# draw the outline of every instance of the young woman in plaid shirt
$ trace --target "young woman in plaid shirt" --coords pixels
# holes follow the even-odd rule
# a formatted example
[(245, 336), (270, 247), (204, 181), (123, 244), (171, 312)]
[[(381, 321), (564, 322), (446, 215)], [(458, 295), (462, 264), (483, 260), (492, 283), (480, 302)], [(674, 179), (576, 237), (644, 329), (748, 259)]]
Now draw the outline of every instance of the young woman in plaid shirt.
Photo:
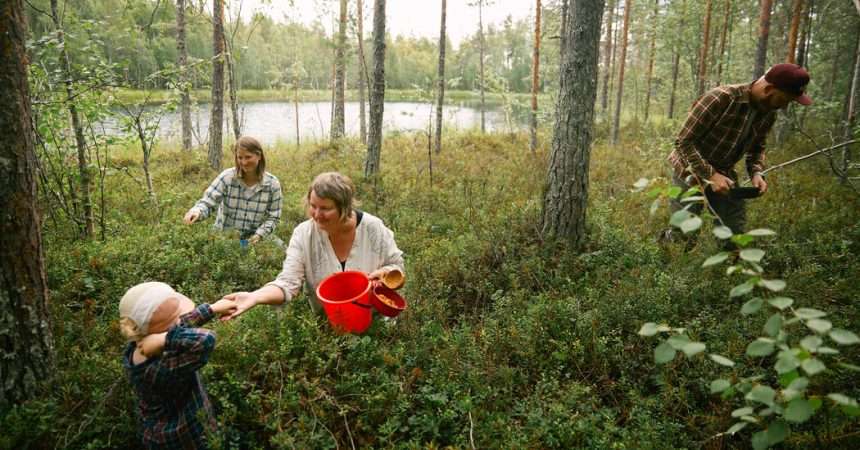
[(216, 220), (214, 225), (216, 229), (239, 229), (241, 239), (253, 244), (273, 232), (281, 216), (282, 193), (280, 183), (275, 176), (265, 171), (266, 161), (261, 145), (256, 139), (248, 136), (242, 136), (233, 147), (235, 166), (221, 172), (206, 190), (203, 196), (184, 216), (184, 222), (189, 225), (206, 218), (217, 208)]

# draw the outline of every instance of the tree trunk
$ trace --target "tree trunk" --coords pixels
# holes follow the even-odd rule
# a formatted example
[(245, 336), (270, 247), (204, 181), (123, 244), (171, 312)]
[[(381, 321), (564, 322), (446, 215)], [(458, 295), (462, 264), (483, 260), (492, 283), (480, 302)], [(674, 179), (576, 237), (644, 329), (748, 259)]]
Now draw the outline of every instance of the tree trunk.
[(22, 0), (10, 0), (0, 3), (0, 104), (0, 133), (4, 137), (0, 146), (0, 241), (0, 341), (0, 411), (7, 411), (9, 407), (36, 397), (42, 381), (49, 379), (52, 373), (52, 341), (49, 320), (48, 295), (41, 235), (41, 220), (36, 205), (37, 201), (35, 139), (32, 131), (29, 93), (27, 77), (27, 23)]
[(441, 11), (441, 18), (439, 46), (438, 73), (437, 71), (438, 92), (436, 110), (436, 122), (435, 145), (435, 151), (437, 154), (441, 152), (441, 146), (443, 119), (443, 110), (445, 83), (445, 61), (446, 39), (446, 0), (442, 0)]
[(186, 40), (185, 14), (187, 6), (186, 4), (187, 0), (177, 0), (177, 14), (176, 18), (177, 30), (177, 45), (179, 77), (181, 128), (183, 150), (191, 151), (192, 145), (191, 103), (190, 96), (191, 85), (188, 78), (187, 63), (188, 58)]
[(698, 73), (697, 96), (701, 96), (704, 93), (706, 82), (708, 66), (708, 45), (710, 41), (710, 27), (712, 4), (712, 0), (706, 0), (706, 11), (703, 26), (703, 37), (700, 55)]
[(563, 61), (564, 55), (564, 49), (567, 48), (566, 44), (566, 40), (568, 21), (568, 0), (562, 0), (561, 7), (560, 44), (560, 51), (559, 57), (560, 61)]
[(541, 0), (536, 0), (536, 7), (534, 45), (532, 69), (532, 91), (531, 106), (530, 129), (530, 147), (532, 154), (536, 154), (536, 149), (538, 144), (537, 139), (537, 118), (539, 82), (539, 64), (540, 54), (541, 32)]
[(560, 85), (556, 119), (542, 212), (542, 234), (568, 242), (574, 248), (581, 248), (585, 241), (586, 208), (588, 197), (588, 176), (595, 102), (597, 91), (598, 59), (600, 39), (600, 25), (604, 0), (577, 0), (572, 3), (569, 15), (570, 25), (567, 31), (566, 57), (560, 71)]
[(63, 75), (66, 94), (66, 104), (70, 114), (76, 144), (78, 168), (80, 179), (81, 200), (83, 208), (84, 229), (82, 231), (83, 237), (90, 238), (94, 235), (94, 219), (91, 196), (91, 178), (86, 150), (86, 143), (83, 132), (83, 126), (75, 102), (75, 98), (72, 69), (70, 59), (65, 42), (65, 36), (57, 6), (57, 0), (51, 0), (51, 15), (56, 30), (60, 53), (59, 62)]
[[(858, 33), (858, 40), (855, 49), (854, 64), (852, 81), (848, 95), (846, 108), (846, 118), (843, 130), (843, 138), (845, 141), (853, 139), (854, 127), (856, 122), (857, 108), (857, 103), (860, 98), (860, 66), (860, 33)], [(842, 152), (842, 160), (841, 177), (843, 182), (847, 182), (850, 168), (854, 164), (852, 150), (851, 146), (845, 146)], [(860, 13), (860, 6), (858, 6), (858, 13)]]
[(808, 48), (813, 14), (814, 0), (811, 0), (805, 4), (805, 10), (803, 15), (804, 19), (796, 57), (796, 64), (801, 66), (808, 67), (808, 62), (806, 56)]
[(484, 0), (478, 0), (479, 16), (479, 51), (480, 61), (479, 65), (480, 71), (480, 106), (481, 128), (481, 132), (484, 133), (486, 129), (485, 122), (485, 86), (484, 63), (485, 46), (482, 21), (482, 5)]
[(723, 67), (723, 60), (725, 52), (728, 32), (728, 26), (732, 12), (732, 0), (726, 0), (725, 14), (720, 37), (720, 43), (718, 56), (716, 84), (718, 85), (721, 83), (721, 79)]
[(646, 93), (644, 115), (644, 122), (648, 122), (650, 106), (652, 85), (652, 79), (656, 48), (656, 38), (659, 15), (659, 0), (655, 0), (654, 3), (653, 21), (651, 31), (651, 36), (649, 58), (646, 80)]
[(619, 59), (619, 71), (617, 95), (615, 107), (615, 113), (611, 137), (611, 145), (617, 145), (619, 140), (619, 132), (624, 81), (624, 76), (629, 26), (629, 21), (630, 11), (632, 7), (632, 0), (626, 0), (624, 6), (624, 23), (623, 27), (621, 53)]
[(298, 149), (300, 146), (300, 129), (299, 106), (299, 84), (300, 80), (298, 67), (294, 66), (293, 74), (294, 82), (293, 80), (294, 94), (295, 123), (296, 129), (296, 148)]
[(335, 95), (333, 123), (331, 129), (331, 139), (335, 140), (344, 136), (345, 130), (345, 106), (344, 108), (345, 96), (344, 88), (345, 82), (345, 66), (346, 28), (347, 6), (346, 0), (340, 0), (339, 29), (337, 37), (335, 61), (334, 91)]
[(764, 75), (767, 57), (767, 51), (770, 23), (772, 4), (772, 0), (760, 0), (759, 34), (754, 64), (753, 79), (757, 79)]
[(606, 38), (603, 55), (604, 65), (604, 69), (601, 99), (601, 112), (605, 114), (607, 112), (610, 77), (613, 70), (612, 65), (613, 39), (613, 31), (615, 0), (609, 0), (606, 9), (606, 30), (605, 34)]
[(365, 177), (370, 178), (376, 176), (380, 169), (380, 161), (382, 138), (382, 125), (384, 105), (385, 77), (384, 63), (386, 46), (385, 41), (385, 0), (375, 0), (374, 7), (373, 43), (374, 48), (373, 55), (373, 71), (371, 83), (370, 102), (370, 115), (368, 141), (368, 152), (365, 167)]
[(238, 140), (241, 136), (240, 114), (239, 109), (237, 92), (236, 73), (234, 65), (233, 52), (233, 47), (232, 43), (228, 44), (225, 39), (224, 49), (225, 47), (225, 58), (227, 69), (229, 100), (231, 110), (232, 126), (235, 140)]
[[(674, 116), (675, 102), (676, 100), (677, 84), (680, 66), (680, 46), (676, 39), (673, 46), (672, 83), (667, 113), (667, 117), (671, 120)], [(678, 33), (683, 31), (685, 22), (684, 17), (686, 13), (686, 0), (682, 0), (681, 18), (679, 26)]]
[(224, 5), (223, 0), (213, 0), (213, 58), (211, 100), (211, 110), (209, 132), (208, 162), (213, 169), (220, 170), (222, 163), (222, 139), (224, 116), (223, 118), (224, 92), (224, 45), (225, 41), (224, 30)]
[(788, 47), (786, 55), (786, 63), (795, 63), (796, 59), (796, 52), (799, 26), (803, 12), (804, 3), (803, 0), (794, 0), (792, 18), (790, 27), (788, 41)]
[(360, 140), (363, 146), (367, 144), (366, 98), (367, 68), (364, 52), (363, 39), (363, 0), (357, 0), (357, 33), (358, 37), (357, 41), (358, 65), (358, 91), (359, 111), (360, 133)]

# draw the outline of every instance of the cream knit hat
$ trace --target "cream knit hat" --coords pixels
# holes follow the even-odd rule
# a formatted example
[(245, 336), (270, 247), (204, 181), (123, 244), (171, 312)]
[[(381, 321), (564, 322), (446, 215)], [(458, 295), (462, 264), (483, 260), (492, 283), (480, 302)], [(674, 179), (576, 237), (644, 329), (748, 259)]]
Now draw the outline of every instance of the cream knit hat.
[(150, 319), (157, 308), (167, 299), (179, 295), (172, 287), (162, 282), (145, 282), (130, 288), (121, 299), (119, 309), (121, 321), (120, 325), (123, 333), (127, 338), (135, 340), (148, 334), (149, 330)]

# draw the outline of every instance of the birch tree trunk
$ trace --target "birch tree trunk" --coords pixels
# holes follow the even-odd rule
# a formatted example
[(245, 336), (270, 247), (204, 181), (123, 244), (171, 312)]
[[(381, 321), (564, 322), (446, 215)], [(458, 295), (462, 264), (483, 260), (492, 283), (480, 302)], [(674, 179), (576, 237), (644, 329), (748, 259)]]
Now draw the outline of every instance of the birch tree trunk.
[(803, 12), (804, 3), (803, 0), (794, 0), (792, 18), (789, 31), (788, 44), (788, 48), (786, 54), (786, 63), (795, 63), (799, 26)]
[(364, 52), (363, 16), (363, 0), (357, 0), (357, 33), (358, 37), (357, 42), (358, 64), (358, 91), (359, 111), (360, 133), (360, 140), (363, 146), (367, 144), (366, 98), (367, 68)]
[(380, 159), (382, 140), (382, 124), (384, 107), (385, 73), (384, 67), (385, 59), (385, 0), (375, 0), (374, 9), (373, 44), (374, 48), (373, 55), (373, 73), (371, 81), (370, 104), (370, 113), (367, 158), (365, 164), (365, 177), (370, 178), (378, 174), (380, 167)]
[(65, 35), (60, 18), (57, 6), (57, 0), (51, 0), (51, 16), (56, 30), (59, 47), (59, 62), (63, 75), (66, 94), (66, 105), (69, 111), (74, 134), (77, 153), (78, 170), (80, 178), (81, 201), (83, 208), (83, 214), (84, 228), (81, 232), (85, 238), (91, 238), (94, 233), (94, 219), (91, 196), (91, 176), (88, 166), (88, 160), (86, 150), (86, 142), (83, 132), (83, 125), (76, 107), (71, 62), (65, 42)]
[(654, 8), (652, 21), (650, 46), (649, 59), (646, 80), (646, 93), (644, 115), (644, 120), (647, 124), (649, 118), (652, 84), (652, 79), (656, 48), (656, 38), (659, 15), (659, 0), (654, 0)]
[(542, 234), (566, 241), (575, 248), (581, 248), (585, 240), (586, 209), (588, 197), (588, 175), (594, 116), (594, 108), (597, 91), (598, 59), (600, 39), (600, 25), (604, 4), (604, 0), (576, 0), (571, 3), (565, 51), (568, 56), (564, 58), (560, 73), (560, 85), (553, 139), (542, 212)]
[(532, 70), (532, 91), (531, 106), (530, 129), (530, 149), (533, 155), (536, 153), (536, 149), (538, 144), (537, 139), (537, 118), (539, 82), (539, 65), (540, 55), (541, 33), (541, 0), (536, 0), (535, 25), (534, 44)]
[[(854, 130), (854, 126), (856, 122), (857, 108), (857, 103), (860, 98), (860, 67), (860, 33), (858, 33), (857, 43), (855, 47), (854, 64), (852, 81), (847, 100), (846, 111), (846, 118), (843, 130), (843, 139), (847, 141), (853, 139)], [(842, 166), (841, 170), (843, 183), (848, 181), (849, 172), (853, 164), (857, 164), (853, 161), (852, 146), (845, 146), (842, 152)], [(858, 13), (860, 13), (860, 5), (858, 5)]]
[(443, 121), (443, 112), (445, 81), (445, 61), (446, 39), (446, 0), (442, 0), (441, 9), (441, 19), (439, 45), (439, 53), (437, 77), (438, 88), (436, 110), (435, 151), (437, 154), (441, 152), (441, 145)]
[(0, 144), (0, 232), (0, 361), (0, 411), (35, 397), (41, 382), (52, 376), (52, 340), (49, 320), (48, 295), (41, 235), (41, 221), (36, 204), (37, 200), (35, 141), (31, 126), (30, 102), (27, 75), (27, 50), (25, 44), (28, 37), (27, 24), (22, 0), (9, 0), (0, 3), (0, 99), (0, 134), (4, 137)]
[(179, 78), (181, 129), (183, 150), (190, 151), (192, 147), (192, 133), (190, 92), (191, 87), (188, 80), (187, 61), (188, 60), (185, 23), (186, 19), (187, 0), (177, 0), (176, 13), (177, 35), (177, 46)]
[(632, 7), (632, 0), (626, 0), (624, 6), (624, 23), (623, 27), (621, 52), (618, 63), (619, 67), (619, 71), (617, 95), (615, 107), (615, 113), (611, 136), (611, 145), (617, 145), (619, 140), (619, 132), (624, 81), (624, 76), (629, 26), (629, 21), (630, 11)]
[(228, 90), (233, 132), (234, 132), (234, 139), (237, 140), (241, 137), (241, 120), (238, 103), (236, 73), (234, 65), (233, 50), (232, 42), (228, 43), (225, 38), (224, 49), (225, 60), (227, 68)]
[(331, 129), (331, 139), (336, 140), (342, 138), (345, 132), (345, 94), (344, 90), (345, 78), (345, 67), (346, 27), (347, 5), (346, 0), (340, 0), (339, 27), (336, 46), (335, 61), (334, 91), (335, 95), (333, 121)]
[(708, 64), (708, 45), (710, 41), (710, 27), (712, 4), (712, 0), (706, 0), (706, 11), (703, 26), (703, 37), (700, 54), (697, 81), (697, 96), (701, 96), (704, 92), (706, 83)]
[(211, 100), (211, 110), (209, 130), (208, 160), (210, 167), (220, 171), (222, 163), (222, 154), (224, 112), (223, 108), (224, 102), (224, 56), (225, 50), (224, 45), (225, 41), (224, 30), (224, 5), (223, 0), (213, 0), (213, 58)]
[(757, 79), (763, 75), (765, 71), (770, 23), (772, 4), (772, 0), (760, 0), (759, 34), (754, 64), (753, 79)]

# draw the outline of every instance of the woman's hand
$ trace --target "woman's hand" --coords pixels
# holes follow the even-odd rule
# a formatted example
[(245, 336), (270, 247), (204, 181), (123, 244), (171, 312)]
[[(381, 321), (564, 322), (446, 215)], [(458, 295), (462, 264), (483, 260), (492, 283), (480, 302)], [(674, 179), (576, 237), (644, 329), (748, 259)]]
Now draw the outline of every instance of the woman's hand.
[(141, 354), (147, 358), (151, 358), (161, 354), (165, 345), (167, 332), (158, 333), (150, 334), (141, 339), (137, 344), (137, 347)]
[(220, 317), (231, 314), (238, 308), (236, 301), (226, 299), (222, 299), (209, 306), (216, 315)]
[(192, 208), (185, 215), (183, 219), (184, 224), (189, 225), (193, 224), (197, 221), (201, 214), (199, 210)]
[(258, 302), (257, 298), (254, 293), (244, 292), (238, 292), (226, 295), (218, 302), (229, 302), (233, 304), (235, 308), (228, 313), (221, 316), (221, 321), (228, 321), (234, 319), (242, 314), (249, 309), (255, 306)]
[(253, 234), (248, 240), (249, 244), (252, 245), (256, 244), (257, 243), (261, 240), (261, 236), (258, 234)]

